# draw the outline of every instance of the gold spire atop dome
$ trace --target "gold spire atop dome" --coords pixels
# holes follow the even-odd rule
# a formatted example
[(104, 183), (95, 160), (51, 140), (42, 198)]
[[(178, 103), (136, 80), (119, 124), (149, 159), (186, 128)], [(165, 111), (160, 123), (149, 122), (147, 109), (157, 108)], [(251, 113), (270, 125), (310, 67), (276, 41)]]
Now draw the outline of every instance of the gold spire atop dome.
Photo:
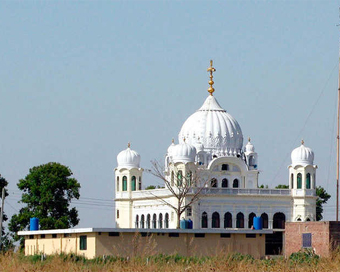
[(251, 138), (249, 136), (248, 138), (248, 142), (251, 142)]
[(301, 143), (303, 146), (304, 144), (304, 140), (302, 138)]
[(174, 137), (172, 140), (172, 143), (174, 143)]
[(213, 60), (210, 60), (210, 66), (207, 70), (207, 72), (210, 72), (210, 79), (209, 83), (210, 87), (208, 89), (208, 93), (209, 91), (210, 95), (213, 95), (214, 90), (215, 91), (213, 87), (214, 82), (213, 79), (213, 72), (217, 71), (216, 70), (213, 66)]
[(129, 141), (128, 143), (128, 147), (129, 149), (131, 145)]

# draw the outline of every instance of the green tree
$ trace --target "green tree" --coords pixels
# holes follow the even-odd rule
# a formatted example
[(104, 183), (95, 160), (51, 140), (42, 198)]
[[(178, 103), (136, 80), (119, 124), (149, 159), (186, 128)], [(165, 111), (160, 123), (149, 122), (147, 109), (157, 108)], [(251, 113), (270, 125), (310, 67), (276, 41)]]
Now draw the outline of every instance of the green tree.
[(316, 203), (316, 220), (319, 221), (323, 219), (322, 212), (323, 214), (323, 204), (328, 203), (326, 202), (330, 199), (331, 195), (329, 195), (323, 187), (319, 186), (316, 189), (317, 200)]
[[(78, 212), (75, 207), (70, 208), (71, 199), (79, 199), (79, 191), (80, 185), (76, 179), (71, 177), (73, 173), (68, 167), (55, 162), (51, 162), (46, 164), (34, 167), (29, 170), (29, 174), (17, 184), (18, 188), (23, 191), (21, 201), (25, 206), (21, 208), (18, 214), (13, 215), (10, 221), (9, 226), (10, 231), (15, 233), (19, 231), (28, 229), (31, 217), (36, 217), (39, 219), (40, 229), (44, 230), (49, 229), (60, 229), (69, 228), (75, 226), (79, 223)], [(19, 240), (19, 236), (14, 235), (15, 240)]]
[(286, 185), (280, 184), (276, 186), (275, 189), (289, 189), (289, 185)]

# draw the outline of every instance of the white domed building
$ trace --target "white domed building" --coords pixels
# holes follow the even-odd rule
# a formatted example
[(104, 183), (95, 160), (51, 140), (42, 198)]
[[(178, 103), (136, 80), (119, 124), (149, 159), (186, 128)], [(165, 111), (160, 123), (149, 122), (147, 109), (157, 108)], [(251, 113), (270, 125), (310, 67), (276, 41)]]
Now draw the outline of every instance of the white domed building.
[(227, 229), (240, 230), (253, 228), (255, 217), (260, 218), (263, 228), (281, 230), (285, 229), (285, 222), (304, 221), (314, 221), (316, 217), (316, 171), (317, 167), (314, 163), (314, 152), (303, 144), (299, 147), (293, 150), (291, 154), (291, 164), (288, 168), (289, 178), (286, 182), (290, 189), (270, 189), (258, 187), (259, 172), (258, 167), (258, 155), (249, 137), (247, 144), (243, 147), (243, 134), (239, 124), (226, 110), (222, 108), (213, 94), (213, 75), (214, 69), (211, 62), (210, 69), (209, 94), (202, 106), (185, 121), (178, 134), (178, 144), (173, 140), (165, 155), (164, 176), (164, 188), (149, 190), (142, 190), (142, 178), (143, 170), (140, 166), (140, 155), (129, 147), (117, 156), (118, 166), (115, 170), (116, 188), (115, 198), (116, 204), (116, 226), (120, 228), (135, 228), (148, 229), (177, 228), (179, 219), (176, 210), (178, 206), (178, 199), (173, 195), (185, 192), (181, 206), (185, 211), (180, 215), (180, 219), (191, 220), (193, 229)]

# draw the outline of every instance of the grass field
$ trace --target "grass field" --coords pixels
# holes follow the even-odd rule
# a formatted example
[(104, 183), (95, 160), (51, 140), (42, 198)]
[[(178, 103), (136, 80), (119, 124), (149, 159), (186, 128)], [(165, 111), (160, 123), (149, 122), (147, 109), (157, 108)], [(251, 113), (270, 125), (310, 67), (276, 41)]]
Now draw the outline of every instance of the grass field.
[(78, 256), (66, 255), (55, 255), (44, 258), (40, 255), (31, 256), (27, 257), (19, 253), (8, 253), (0, 255), (0, 271), (64, 271), (145, 271), (226, 271), (340, 271), (340, 251), (336, 251), (330, 258), (319, 258), (318, 256), (307, 253), (301, 253), (293, 254), (290, 258), (286, 259), (280, 257), (268, 260), (255, 260), (250, 256), (238, 254), (224, 255), (206, 258), (186, 257), (175, 255), (170, 256), (160, 255), (149, 257), (122, 258), (114, 257), (99, 258), (92, 260), (88, 260)]

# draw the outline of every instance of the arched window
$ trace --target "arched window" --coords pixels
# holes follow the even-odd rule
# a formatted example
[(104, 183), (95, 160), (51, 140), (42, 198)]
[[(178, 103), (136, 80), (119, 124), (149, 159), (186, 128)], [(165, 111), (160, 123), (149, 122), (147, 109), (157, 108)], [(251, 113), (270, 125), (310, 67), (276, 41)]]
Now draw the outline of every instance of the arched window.
[(224, 214), (224, 228), (232, 228), (232, 216), (230, 212), (228, 212)]
[(254, 166), (255, 162), (254, 164), (254, 157), (253, 156), (249, 156), (249, 166)]
[(291, 173), (291, 189), (295, 188), (294, 187), (294, 175), (295, 174)]
[(211, 187), (217, 187), (217, 181), (214, 177), (212, 180), (211, 178)]
[(204, 212), (202, 214), (202, 223), (201, 221), (202, 225), (202, 228), (207, 228), (208, 226), (208, 221), (207, 214), (208, 213)]
[(139, 217), (140, 216), (136, 215), (135, 226), (135, 228), (138, 228), (139, 226)]
[(192, 186), (192, 171), (189, 171), (187, 174), (187, 181), (189, 186)]
[(283, 213), (279, 212), (277, 213), (275, 213), (273, 217), (273, 228), (276, 229), (285, 229), (285, 215)]
[(165, 215), (165, 228), (169, 228), (169, 215), (167, 212)]
[(297, 221), (300, 221), (298, 222), (302, 221), (301, 218), (298, 218)]
[(238, 188), (239, 187), (239, 183), (238, 179), (234, 179), (233, 182), (233, 188)]
[(311, 177), (310, 173), (307, 173), (306, 178), (306, 189), (311, 189)]
[(118, 175), (117, 180), (116, 191), (119, 191), (119, 177)]
[(198, 163), (199, 165), (203, 165), (204, 163), (204, 156), (201, 154), (199, 154), (198, 157)]
[(182, 186), (182, 182), (183, 178), (182, 170), (179, 170), (177, 174), (177, 186)]
[(237, 215), (236, 222), (236, 227), (239, 228), (244, 228), (244, 217), (243, 213), (239, 212)]
[(158, 224), (160, 229), (164, 228), (163, 227), (163, 216), (160, 212), (159, 217), (159, 219)]
[(302, 175), (303, 174), (299, 173), (297, 175), (297, 189), (302, 189)]
[(151, 220), (151, 218), (150, 214), (147, 215), (146, 228), (149, 229), (151, 228), (150, 222)]
[(261, 214), (262, 221), (262, 225), (263, 229), (268, 229), (268, 215), (266, 213), (262, 213), (264, 214)]
[(145, 220), (145, 216), (143, 215), (141, 215), (141, 219), (140, 224), (141, 228), (144, 228), (146, 226), (144, 224)]
[(311, 221), (310, 218), (307, 218), (306, 221)]
[(172, 170), (171, 175), (171, 186), (174, 186), (174, 173)]
[(256, 214), (254, 213), (250, 213), (248, 219), (248, 228), (252, 228), (253, 226), (253, 220), (255, 216), (256, 218)]
[(139, 177), (139, 188), (137, 189), (142, 190), (142, 184), (141, 177)]
[(220, 228), (220, 216), (218, 212), (214, 212), (212, 215), (212, 228)]
[(228, 180), (227, 179), (223, 179), (222, 182), (222, 186), (223, 188), (227, 188), (228, 186)]
[(153, 218), (152, 223), (154, 229), (158, 228), (157, 227), (157, 218), (156, 214), (153, 214)]
[(127, 177), (125, 176), (123, 176), (123, 191), (127, 191)]
[(134, 176), (132, 176), (131, 183), (131, 190), (134, 191), (136, 190), (136, 177)]
[(222, 171), (228, 171), (229, 169), (229, 165), (227, 164), (222, 164)]

